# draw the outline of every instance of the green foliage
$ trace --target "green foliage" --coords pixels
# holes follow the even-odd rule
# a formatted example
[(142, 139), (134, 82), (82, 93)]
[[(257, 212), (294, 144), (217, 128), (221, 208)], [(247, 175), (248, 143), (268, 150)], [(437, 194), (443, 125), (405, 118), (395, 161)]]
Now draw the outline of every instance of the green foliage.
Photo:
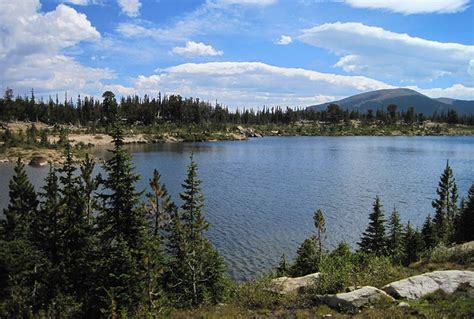
[(403, 227), (400, 220), (400, 215), (395, 207), (390, 217), (388, 227), (389, 225), (388, 234), (388, 248), (389, 254), (394, 262), (400, 263), (403, 255)]
[(99, 198), (101, 201), (101, 214), (98, 221), (101, 232), (102, 242), (106, 247), (119, 237), (127, 242), (131, 248), (136, 248), (141, 246), (144, 237), (146, 221), (144, 217), (144, 210), (139, 206), (140, 194), (135, 189), (135, 184), (138, 180), (139, 176), (133, 173), (130, 155), (123, 147), (123, 130), (115, 124), (112, 135), (114, 144), (114, 148), (110, 151), (112, 156), (104, 165), (104, 169), (107, 174), (107, 179), (99, 178), (104, 191), (99, 194)]
[(46, 280), (49, 267), (48, 261), (43, 254), (39, 251), (28, 241), (23, 239), (8, 241), (0, 241), (0, 317), (5, 318), (29, 318), (46, 300), (48, 286)]
[(288, 260), (287, 259), (285, 254), (284, 253), (281, 257), (279, 264), (276, 269), (276, 272), (277, 276), (281, 277), (283, 276), (287, 276), (289, 275), (291, 270), (291, 266)]
[(453, 173), (448, 160), (444, 171), (440, 178), (440, 181), (438, 185), (437, 192), (438, 198), (433, 201), (432, 204), (436, 211), (433, 221), (435, 225), (436, 233), (437, 243), (448, 243), (453, 234), (453, 225), (457, 212), (457, 201), (458, 197), (457, 193), (457, 189)]
[(18, 158), (14, 171), (14, 175), (9, 183), (9, 195), (10, 201), (7, 209), (3, 211), (6, 218), (7, 219), (2, 221), (2, 235), (6, 240), (25, 239), (29, 236), (29, 229), (32, 219), (35, 217), (38, 203), (36, 197), (36, 193), (26, 174), (25, 167), (20, 158)]
[(291, 274), (295, 277), (302, 276), (319, 271), (319, 265), (321, 258), (322, 253), (318, 248), (316, 244), (316, 236), (312, 236), (304, 241), (297, 250), (297, 255), (294, 263), (291, 268)]
[(203, 303), (215, 303), (220, 301), (224, 294), (226, 286), (225, 265), (222, 258), (213, 247), (209, 240), (203, 236), (209, 226), (202, 213), (203, 202), (204, 198), (201, 189), (201, 182), (197, 176), (197, 166), (191, 155), (191, 162), (188, 168), (187, 177), (182, 185), (183, 191), (180, 195), (183, 202), (180, 210), (172, 217), (168, 248), (171, 257), (168, 278), (169, 290), (178, 306), (197, 305)]
[(316, 229), (316, 238), (318, 245), (318, 249), (320, 253), (320, 258), (319, 262), (321, 262), (323, 248), (322, 250), (322, 244), (324, 235), (326, 231), (326, 226), (324, 217), (323, 212), (319, 209), (314, 213), (313, 217), (314, 225)]
[(280, 306), (286, 302), (287, 297), (279, 294), (275, 294), (271, 289), (271, 277), (263, 277), (261, 278), (246, 282), (234, 287), (232, 294), (232, 302), (241, 307), (247, 309), (272, 309)]
[(424, 243), (421, 234), (418, 229), (413, 229), (409, 221), (405, 230), (404, 245), (405, 249), (404, 250), (404, 257), (403, 264), (408, 265), (411, 263), (419, 260), (424, 247)]
[(438, 241), (437, 239), (437, 235), (435, 225), (432, 220), (430, 215), (429, 214), (426, 218), (421, 231), (422, 237), (424, 244), (424, 249), (427, 250), (433, 249), (436, 245)]
[(362, 252), (382, 256), (387, 254), (387, 237), (385, 227), (385, 220), (382, 208), (379, 197), (377, 196), (373, 205), (373, 212), (369, 216), (370, 221), (368, 226), (366, 230), (363, 234), (361, 240), (358, 244)]
[(466, 242), (474, 240), (474, 183), (469, 190), (467, 202), (465, 206), (462, 210), (456, 224), (455, 237), (457, 242)]

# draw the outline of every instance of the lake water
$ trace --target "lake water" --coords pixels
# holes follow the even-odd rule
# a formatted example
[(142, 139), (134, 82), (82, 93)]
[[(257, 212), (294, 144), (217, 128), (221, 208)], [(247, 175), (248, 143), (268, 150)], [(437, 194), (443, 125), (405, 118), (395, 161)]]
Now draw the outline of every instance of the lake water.
[[(448, 158), (453, 168), (461, 195), (465, 196), (469, 187), (474, 181), (474, 137), (268, 137), (239, 142), (218, 142), (140, 145), (130, 145), (136, 170), (143, 177), (137, 187), (148, 190), (148, 180), (156, 167), (162, 174), (163, 179), (172, 195), (177, 200), (191, 151), (199, 167), (199, 175), (202, 180), (205, 198), (205, 215), (211, 226), (208, 236), (228, 263), (230, 275), (235, 279), (242, 280), (252, 278), (274, 267), (283, 253), (292, 258), (298, 245), (314, 231), (312, 217), (314, 211), (320, 207), (326, 216), (327, 232), (326, 247), (331, 248), (343, 239), (354, 244), (367, 225), (368, 218), (375, 195), (380, 195), (386, 214), (395, 207), (399, 210), (404, 222), (409, 220), (420, 226), (427, 214), (433, 212), (431, 201), (436, 195), (437, 183)], [(12, 165), (0, 165), (0, 207), (5, 207), (8, 199), (8, 181), (13, 173)], [(28, 174), (38, 188), (47, 172), (46, 168), (28, 168)], [(106, 149), (93, 149), (96, 154), (102, 156)]]

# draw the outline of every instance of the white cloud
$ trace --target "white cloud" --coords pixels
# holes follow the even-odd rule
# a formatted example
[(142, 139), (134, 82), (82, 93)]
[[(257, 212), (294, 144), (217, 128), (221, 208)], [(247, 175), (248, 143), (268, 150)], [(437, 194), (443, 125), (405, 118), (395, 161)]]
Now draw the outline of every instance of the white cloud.
[(467, 9), (470, 0), (345, 0), (345, 3), (357, 8), (380, 9), (386, 10), (407, 15), (412, 14), (435, 13), (454, 13), (463, 11)]
[(39, 12), (40, 5), (38, 0), (23, 0), (9, 3), (1, 8), (0, 15), (0, 75), (0, 87), (4, 88), (8, 85), (17, 91), (24, 92), (33, 88), (38, 94), (55, 93), (65, 90), (72, 90), (76, 92), (96, 86), (101, 79), (109, 79), (113, 77), (113, 72), (107, 69), (92, 68), (83, 66), (72, 58), (61, 53), (64, 49), (72, 47), (82, 41), (95, 41), (100, 39), (100, 33), (91, 25), (86, 16), (63, 4), (58, 5), (55, 10), (44, 14)]
[(468, 81), (470, 77), (468, 70), (471, 62), (474, 58), (474, 46), (455, 43), (447, 43), (428, 40), (385, 30), (381, 28), (369, 26), (359, 23), (342, 23), (338, 22), (320, 25), (303, 31), (303, 34), (297, 38), (306, 43), (319, 47), (325, 48), (342, 57), (335, 65), (348, 72), (365, 75), (377, 78), (409, 81), (422, 80), (429, 81), (446, 75), (458, 77)]
[(276, 3), (278, 1), (276, 0), (208, 0), (206, 5), (215, 6), (224, 6), (231, 5), (252, 6), (258, 6), (262, 7), (271, 5)]
[(324, 73), (298, 68), (287, 68), (274, 66), (258, 62), (212, 62), (208, 63), (187, 63), (167, 68), (160, 73), (149, 76), (139, 75), (132, 85), (138, 94), (155, 94), (159, 91), (171, 94), (180, 94), (184, 96), (192, 96), (213, 101), (218, 100), (231, 107), (276, 105), (303, 106), (331, 101), (349, 95), (376, 89), (390, 88), (391, 86), (382, 82), (361, 76), (344, 76)]
[(120, 7), (123, 13), (130, 17), (137, 17), (142, 4), (141, 4), (140, 0), (117, 0)]
[(63, 0), (64, 3), (69, 3), (74, 5), (85, 6), (94, 4), (98, 4), (102, 2), (99, 0)]
[(281, 35), (280, 39), (276, 42), (276, 44), (283, 45), (287, 45), (291, 43), (292, 42), (292, 38), (289, 36), (285, 35)]
[(211, 45), (207, 45), (201, 42), (187, 41), (185, 46), (183, 47), (176, 47), (171, 50), (172, 53), (180, 55), (191, 56), (219, 56), (223, 55), (223, 51), (218, 50), (220, 51), (214, 49)]
[(407, 87), (433, 98), (446, 97), (457, 99), (468, 100), (473, 100), (474, 94), (474, 87), (465, 86), (461, 84), (455, 84), (451, 86), (446, 88), (432, 88), (424, 89), (417, 86), (413, 86)]
[(149, 38), (163, 43), (164, 41), (173, 43), (187, 41), (198, 35), (226, 34), (226, 36), (235, 35), (239, 35), (245, 32), (256, 32), (255, 26), (250, 20), (255, 18), (252, 6), (267, 6), (277, 1), (271, 0), (208, 0), (194, 10), (181, 16), (174, 23), (161, 27), (155, 27), (142, 21), (136, 21), (132, 23), (120, 23), (117, 28), (117, 32), (122, 35), (129, 38)]

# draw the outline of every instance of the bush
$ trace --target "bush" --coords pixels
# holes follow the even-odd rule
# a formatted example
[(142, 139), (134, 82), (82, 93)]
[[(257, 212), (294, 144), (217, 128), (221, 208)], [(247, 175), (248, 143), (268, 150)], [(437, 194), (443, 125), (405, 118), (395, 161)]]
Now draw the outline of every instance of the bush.
[(232, 295), (232, 302), (238, 306), (247, 309), (272, 309), (280, 306), (284, 304), (287, 297), (275, 293), (270, 290), (270, 285), (271, 277), (264, 277), (248, 282), (246, 282), (234, 287)]

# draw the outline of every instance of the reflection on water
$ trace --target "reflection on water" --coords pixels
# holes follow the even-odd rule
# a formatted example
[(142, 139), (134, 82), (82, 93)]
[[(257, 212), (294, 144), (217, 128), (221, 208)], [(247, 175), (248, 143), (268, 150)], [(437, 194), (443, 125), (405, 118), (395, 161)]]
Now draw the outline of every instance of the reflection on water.
[[(157, 167), (173, 197), (177, 199), (191, 152), (198, 163), (206, 200), (205, 213), (211, 225), (209, 237), (227, 260), (232, 277), (239, 280), (253, 277), (268, 270), (277, 264), (281, 254), (285, 253), (292, 257), (299, 243), (313, 231), (312, 212), (320, 207), (325, 214), (328, 230), (326, 244), (328, 248), (343, 240), (355, 243), (365, 228), (374, 197), (379, 194), (387, 214), (395, 205), (400, 212), (404, 221), (410, 220), (416, 225), (420, 225), (428, 213), (432, 213), (431, 202), (435, 194), (438, 179), (448, 158), (452, 166), (462, 195), (466, 194), (468, 188), (474, 181), (474, 138), (470, 137), (277, 137), (258, 139), (242, 142), (220, 142), (136, 145), (127, 146), (133, 152), (136, 171), (143, 176), (138, 185), (140, 189), (146, 189), (153, 170)], [(6, 207), (8, 192), (8, 181), (12, 174), (12, 165), (0, 165), (0, 207)], [(29, 168), (28, 173), (35, 185), (40, 186), (48, 168), (33, 169)], [(100, 157), (107, 157), (106, 148), (97, 148), (92, 151)]]

